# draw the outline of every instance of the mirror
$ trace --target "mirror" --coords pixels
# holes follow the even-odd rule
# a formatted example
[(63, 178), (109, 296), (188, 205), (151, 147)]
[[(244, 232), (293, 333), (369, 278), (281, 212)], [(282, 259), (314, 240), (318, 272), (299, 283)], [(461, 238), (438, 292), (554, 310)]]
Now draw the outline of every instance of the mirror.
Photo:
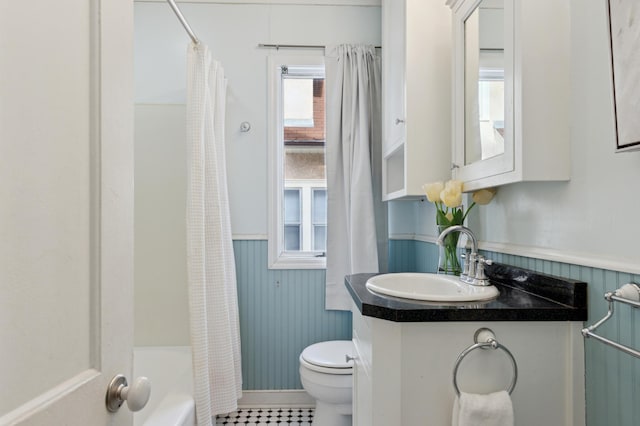
[(464, 164), (468, 165), (500, 155), (505, 153), (504, 127), (505, 107), (504, 31), (504, 0), (481, 0), (464, 22), (464, 139), (465, 147)]

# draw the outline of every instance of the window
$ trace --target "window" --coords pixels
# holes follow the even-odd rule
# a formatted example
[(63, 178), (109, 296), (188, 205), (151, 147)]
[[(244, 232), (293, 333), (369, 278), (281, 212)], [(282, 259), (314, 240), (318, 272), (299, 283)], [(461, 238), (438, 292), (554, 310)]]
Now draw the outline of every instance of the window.
[(316, 269), (325, 268), (327, 214), (327, 196), (325, 162), (325, 89), (323, 57), (272, 56), (269, 60), (269, 202), (269, 268)]
[(301, 219), (301, 193), (300, 189), (284, 189), (284, 232), (283, 236), (284, 240), (284, 251), (298, 251), (302, 248)]
[(326, 208), (327, 198), (327, 193), (326, 189), (314, 189), (312, 192), (312, 215), (311, 224), (313, 231), (312, 238), (313, 250), (318, 251), (326, 252), (327, 206)]

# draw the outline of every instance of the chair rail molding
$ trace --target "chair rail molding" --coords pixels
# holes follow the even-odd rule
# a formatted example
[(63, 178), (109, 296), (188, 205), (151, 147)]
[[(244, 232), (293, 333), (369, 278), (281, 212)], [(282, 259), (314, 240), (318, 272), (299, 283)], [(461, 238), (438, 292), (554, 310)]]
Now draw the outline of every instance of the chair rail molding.
[[(485, 241), (479, 241), (479, 249), (487, 251), (526, 257), (550, 261), (596, 268), (634, 274), (640, 274), (640, 263), (631, 259), (620, 259), (608, 258), (600, 254), (544, 247), (520, 245), (515, 244)], [(417, 234), (393, 234), (388, 237), (392, 240), (412, 240), (435, 244), (437, 237), (429, 235)]]

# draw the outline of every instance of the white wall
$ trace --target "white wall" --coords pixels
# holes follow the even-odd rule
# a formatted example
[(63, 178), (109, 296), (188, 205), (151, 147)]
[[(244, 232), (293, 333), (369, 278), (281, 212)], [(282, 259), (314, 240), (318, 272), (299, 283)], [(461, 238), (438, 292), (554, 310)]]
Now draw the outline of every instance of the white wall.
[[(188, 325), (185, 259), (184, 211), (186, 178), (184, 144), (184, 106), (186, 94), (186, 52), (189, 39), (166, 2), (135, 2), (136, 193), (136, 345), (188, 345)], [(380, 6), (270, 5), (261, 1), (253, 4), (180, 3), (181, 9), (199, 38), (210, 47), (214, 57), (223, 64), (228, 81), (226, 129), (227, 158), (232, 229), (235, 238), (267, 238), (267, 57), (278, 51), (258, 48), (259, 43), (327, 45), (334, 43), (366, 43), (381, 45)], [(322, 50), (281, 50), (283, 54), (323, 54)], [(250, 132), (242, 133), (239, 129), (242, 121), (248, 121), (252, 127)]]
[(187, 181), (186, 170), (186, 152), (184, 148), (184, 140), (186, 121), (186, 109), (184, 105), (136, 105), (135, 112), (135, 279), (134, 297), (135, 303), (134, 324), (135, 345), (140, 346), (169, 345), (189, 345), (186, 251), (186, 190)]
[[(635, 219), (640, 211), (640, 193), (636, 188), (640, 180), (640, 153), (614, 154), (615, 145), (608, 49), (608, 30), (606, 26), (606, 2), (588, 2), (573, 0), (571, 4), (571, 58), (572, 66), (571, 109), (571, 180), (567, 182), (543, 183), (520, 183), (501, 187), (491, 205), (479, 207), (469, 223), (487, 249), (634, 273), (640, 273), (640, 253), (637, 242), (640, 232), (640, 222)], [(406, 206), (395, 208), (401, 220), (414, 220), (414, 228), (417, 234), (435, 235), (434, 210), (431, 203), (408, 202)], [(403, 225), (394, 224), (391, 228), (395, 233)]]
[[(267, 174), (266, 58), (277, 51), (257, 48), (259, 43), (303, 44), (362, 43), (380, 44), (380, 8), (372, 6), (322, 6), (243, 4), (180, 4), (181, 9), (199, 38), (211, 48), (214, 57), (222, 62), (229, 82), (227, 108), (227, 149), (233, 234), (238, 235), (265, 235), (267, 230), (266, 212), (267, 200), (266, 178)], [(184, 103), (186, 90), (186, 53), (188, 38), (170, 8), (164, 3), (135, 3), (135, 38), (136, 56), (135, 61), (136, 103)], [(242, 121), (250, 121), (252, 128), (249, 133), (240, 133), (239, 128)]]

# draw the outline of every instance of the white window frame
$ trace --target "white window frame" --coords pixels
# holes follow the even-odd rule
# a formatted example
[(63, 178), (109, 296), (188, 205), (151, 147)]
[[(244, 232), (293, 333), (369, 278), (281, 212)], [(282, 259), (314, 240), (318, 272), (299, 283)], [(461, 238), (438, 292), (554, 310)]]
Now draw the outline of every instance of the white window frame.
[(268, 229), (268, 268), (273, 269), (326, 269), (326, 257), (317, 252), (285, 252), (282, 235), (284, 223), (282, 214), (284, 181), (284, 145), (281, 139), (283, 132), (283, 118), (281, 72), (281, 66), (324, 66), (324, 57), (320, 55), (308, 56), (304, 55), (285, 55), (273, 54), (268, 57), (268, 145), (269, 149), (268, 162), (268, 206), (269, 210)]

